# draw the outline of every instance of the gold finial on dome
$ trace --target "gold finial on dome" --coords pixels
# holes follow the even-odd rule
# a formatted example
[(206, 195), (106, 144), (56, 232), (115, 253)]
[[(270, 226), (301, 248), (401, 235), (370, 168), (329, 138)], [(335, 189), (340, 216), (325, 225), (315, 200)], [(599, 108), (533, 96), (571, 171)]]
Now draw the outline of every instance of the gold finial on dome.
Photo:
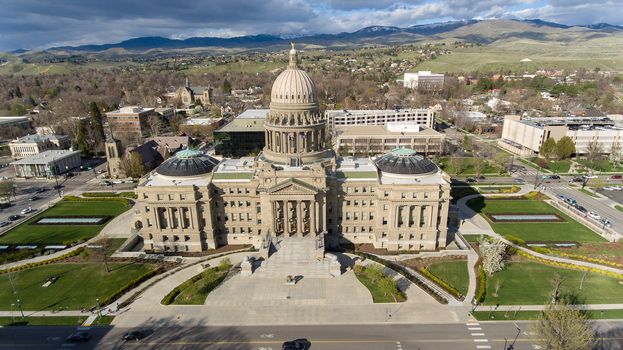
[(292, 47), (289, 54), (289, 63), (288, 68), (291, 69), (298, 69), (298, 62), (297, 53), (294, 42), (291, 42), (291, 47)]

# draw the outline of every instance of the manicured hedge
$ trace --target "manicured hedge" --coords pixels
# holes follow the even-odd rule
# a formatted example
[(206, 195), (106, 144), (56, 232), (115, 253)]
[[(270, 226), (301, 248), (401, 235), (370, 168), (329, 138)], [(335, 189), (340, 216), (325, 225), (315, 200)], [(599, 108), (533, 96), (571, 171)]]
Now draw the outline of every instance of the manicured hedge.
[(446, 298), (414, 276), (410, 273), (408, 271), (405, 267), (393, 262), (382, 259), (374, 255), (362, 252), (356, 251), (347, 251), (347, 252), (367, 258), (379, 263), (399, 273), (426, 292), (430, 295), (440, 303), (442, 304), (446, 304), (449, 302)]
[(120, 193), (112, 192), (86, 192), (81, 194), (82, 197), (104, 198), (118, 198), (120, 197), (133, 199), (137, 199), (137, 194), (133, 192), (118, 192)]
[(486, 275), (483, 268), (482, 269), (482, 265), (479, 264), (477, 267), (477, 290), (475, 296), (475, 300), (479, 303), (485, 302), (484, 301), (486, 297)]
[(520, 255), (529, 259), (537, 261), (541, 263), (557, 267), (564, 268), (582, 271), (586, 271), (596, 273), (619, 279), (623, 279), (623, 274), (618, 273), (602, 269), (589, 267), (587, 266), (582, 266), (569, 263), (555, 261), (538, 257), (520, 250), (518, 252)]
[(33, 263), (30, 263), (18, 266), (8, 269), (0, 270), (0, 275), (5, 273), (23, 270), (35, 267), (42, 266), (61, 261), (70, 257), (76, 256), (82, 253), (85, 248), (81, 247), (73, 251), (51, 259), (46, 260)]
[(120, 202), (129, 207), (131, 206), (131, 202), (129, 199), (125, 198), (118, 198), (120, 197), (114, 198), (86, 198), (74, 196), (65, 196), (64, 198), (63, 196), (63, 201), (72, 202), (89, 202), (110, 201), (116, 201)]
[(134, 279), (124, 286), (119, 289), (114, 293), (110, 296), (102, 301), (102, 305), (108, 305), (132, 289), (139, 285), (143, 282), (154, 276), (163, 272), (165, 268), (159, 267), (146, 273)]
[(420, 271), (423, 275), (458, 299), (463, 301), (464, 296), (454, 287), (428, 270), (426, 267), (420, 267)]

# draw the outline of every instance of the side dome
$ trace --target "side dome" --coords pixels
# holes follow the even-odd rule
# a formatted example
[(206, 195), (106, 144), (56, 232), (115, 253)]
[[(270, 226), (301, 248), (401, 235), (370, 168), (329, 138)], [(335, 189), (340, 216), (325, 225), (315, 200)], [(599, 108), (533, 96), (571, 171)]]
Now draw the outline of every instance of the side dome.
[(403, 148), (397, 148), (379, 157), (374, 161), (379, 170), (386, 173), (402, 175), (419, 175), (430, 174), (435, 172), (439, 169), (432, 161), (418, 154), (414, 150)]
[(161, 175), (175, 177), (185, 177), (202, 175), (210, 172), (218, 165), (219, 161), (209, 156), (204, 154), (200, 151), (185, 149), (178, 152), (173, 156), (165, 161), (156, 168), (156, 172)]
[(271, 93), (271, 103), (288, 104), (310, 104), (317, 103), (315, 84), (309, 75), (298, 67), (297, 52), (292, 42), (292, 48), (290, 51), (290, 56), (288, 68), (277, 77), (272, 86)]

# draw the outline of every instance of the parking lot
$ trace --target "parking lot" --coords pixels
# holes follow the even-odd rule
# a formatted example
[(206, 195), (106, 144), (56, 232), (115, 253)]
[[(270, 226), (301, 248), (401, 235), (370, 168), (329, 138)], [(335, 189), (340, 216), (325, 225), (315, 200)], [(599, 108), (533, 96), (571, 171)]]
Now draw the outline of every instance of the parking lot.
[(623, 190), (615, 190), (611, 191), (600, 189), (597, 192), (605, 196), (614, 201), (619, 202), (617, 203), (623, 204)]

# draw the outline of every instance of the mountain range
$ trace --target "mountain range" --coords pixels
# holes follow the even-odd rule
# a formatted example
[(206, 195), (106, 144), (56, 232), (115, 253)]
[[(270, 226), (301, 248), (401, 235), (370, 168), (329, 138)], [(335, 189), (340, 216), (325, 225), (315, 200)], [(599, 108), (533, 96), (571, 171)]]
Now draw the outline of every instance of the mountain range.
[[(161, 37), (141, 37), (110, 44), (54, 47), (44, 50), (51, 53), (58, 52), (71, 53), (102, 52), (113, 49), (137, 53), (157, 49), (173, 50), (197, 48), (222, 48), (259, 49), (285, 45), (294, 39), (298, 44), (328, 47), (344, 47), (371, 44), (396, 44), (429, 40), (452, 39), (487, 44), (503, 39), (512, 38), (522, 38), (536, 40), (546, 40), (571, 41), (577, 39), (589, 39), (614, 34), (623, 33), (623, 26), (601, 23), (586, 25), (570, 26), (536, 19), (518, 20), (473, 20), (465, 20), (412, 26), (404, 28), (389, 26), (369, 26), (353, 32), (345, 32), (334, 34), (318, 34), (294, 37), (264, 34), (226, 38), (214, 37), (193, 37), (185, 39), (172, 39)], [(22, 54), (27, 50), (19, 49), (13, 54)]]

